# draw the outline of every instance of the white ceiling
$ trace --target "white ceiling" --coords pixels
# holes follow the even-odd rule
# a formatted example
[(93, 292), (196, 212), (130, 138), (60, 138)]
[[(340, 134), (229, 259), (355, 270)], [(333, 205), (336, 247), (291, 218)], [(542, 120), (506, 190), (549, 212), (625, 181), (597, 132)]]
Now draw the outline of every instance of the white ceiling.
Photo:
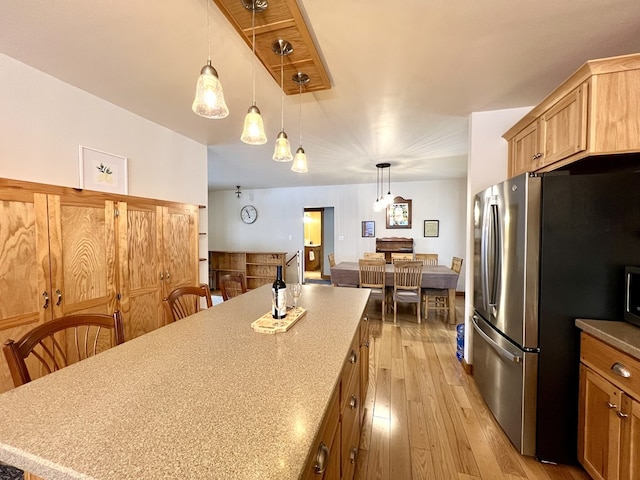
[[(209, 146), (209, 186), (213, 189), (322, 185), (376, 182), (376, 162), (391, 162), (392, 182), (464, 177), (466, 173), (469, 113), (536, 104), (588, 59), (640, 52), (640, 2), (636, 0), (427, 0), (298, 0), (331, 77), (333, 89), (301, 95), (303, 143), (309, 162), (308, 175), (291, 173), (290, 165), (272, 162), (273, 143), (280, 128), (280, 87), (257, 62), (257, 103), (263, 114), (269, 142), (262, 146), (248, 146), (239, 141), (244, 115), (251, 104), (251, 51), (212, 2), (210, 6), (212, 61), (220, 76), (231, 115), (224, 120), (206, 120), (190, 111), (197, 77), (207, 58), (206, 0), (58, 0), (54, 1), (0, 0), (0, 52), (177, 132)], [(285, 97), (285, 126), (294, 150), (298, 144), (299, 97)]]

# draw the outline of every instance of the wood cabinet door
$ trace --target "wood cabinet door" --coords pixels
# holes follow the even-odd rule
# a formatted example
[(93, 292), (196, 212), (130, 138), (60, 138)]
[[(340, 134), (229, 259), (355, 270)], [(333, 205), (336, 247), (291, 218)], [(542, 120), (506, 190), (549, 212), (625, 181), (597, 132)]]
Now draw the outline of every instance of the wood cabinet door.
[(162, 208), (152, 203), (136, 202), (121, 203), (118, 206), (118, 248), (120, 301), (122, 310), (125, 335), (126, 341), (156, 329), (165, 324), (162, 307), (164, 271), (161, 261), (162, 231)]
[(542, 168), (555, 162), (585, 150), (587, 146), (587, 128), (588, 124), (587, 109), (588, 101), (587, 97), (588, 85), (584, 84), (564, 97), (541, 116), (540, 123), (543, 153), (537, 168)]
[(621, 407), (622, 391), (617, 388), (587, 367), (581, 364), (580, 369), (579, 429), (578, 459), (592, 478), (602, 480), (606, 479), (611, 480), (618, 479), (618, 460), (620, 456), (620, 422), (616, 412)]
[(538, 159), (541, 155), (539, 145), (539, 134), (537, 121), (534, 121), (515, 136), (509, 143), (509, 156), (508, 173), (509, 177), (513, 177), (527, 171), (535, 171), (538, 167)]
[(49, 236), (51, 270), (52, 306), (55, 317), (83, 313), (95, 313), (110, 314), (117, 309), (116, 288), (116, 258), (115, 207), (113, 201), (84, 196), (80, 199), (69, 196), (48, 195)]
[(622, 418), (620, 469), (619, 480), (640, 480), (640, 402), (635, 400), (627, 395), (623, 395), (622, 407), (621, 412), (627, 416)]
[(180, 286), (193, 286), (198, 285), (198, 214), (197, 207), (186, 205), (179, 207), (163, 207), (162, 224), (162, 263), (164, 270), (164, 296), (168, 295), (172, 290)]
[[(39, 324), (52, 318), (48, 232), (47, 198), (45, 194), (31, 192), (21, 189), (0, 189), (0, 279), (0, 346), (8, 339), (17, 339)], [(0, 393), (14, 388), (4, 356), (0, 354)]]

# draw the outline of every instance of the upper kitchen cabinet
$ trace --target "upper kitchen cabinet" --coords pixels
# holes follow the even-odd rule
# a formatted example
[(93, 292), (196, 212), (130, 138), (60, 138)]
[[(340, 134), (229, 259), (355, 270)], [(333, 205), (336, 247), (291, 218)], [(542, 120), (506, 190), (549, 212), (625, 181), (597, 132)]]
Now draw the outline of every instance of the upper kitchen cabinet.
[(589, 61), (578, 70), (508, 131), (503, 136), (509, 143), (508, 176), (512, 177), (526, 171), (545, 172), (561, 168), (589, 156), (640, 152), (640, 104), (637, 100), (640, 96), (640, 54), (629, 55)]

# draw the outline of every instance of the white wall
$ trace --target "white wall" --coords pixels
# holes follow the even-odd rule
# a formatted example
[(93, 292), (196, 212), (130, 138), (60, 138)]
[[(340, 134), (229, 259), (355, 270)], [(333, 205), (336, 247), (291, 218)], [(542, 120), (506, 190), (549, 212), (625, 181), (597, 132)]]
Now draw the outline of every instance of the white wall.
[(465, 255), (466, 260), (465, 305), (465, 359), (470, 365), (472, 361), (471, 327), (470, 322), (473, 311), (473, 206), (475, 194), (494, 184), (505, 180), (507, 176), (508, 143), (501, 136), (526, 114), (530, 111), (532, 107), (521, 108), (482, 112), (474, 112), (469, 119), (469, 150), (467, 192), (466, 250)]
[[(375, 238), (362, 238), (361, 233), (361, 221), (374, 220), (376, 237), (414, 237), (415, 252), (438, 252), (441, 263), (449, 264), (453, 256), (463, 256), (465, 251), (466, 217), (466, 179), (456, 179), (424, 182), (391, 183), (393, 193), (412, 200), (412, 229), (386, 229), (385, 212), (375, 213), (372, 208), (376, 192), (375, 184), (245, 190), (239, 200), (232, 190), (209, 192), (209, 245), (212, 250), (269, 251), (284, 251), (288, 253), (287, 258), (303, 247), (303, 212), (305, 207), (334, 207), (335, 240), (334, 249), (336, 261), (357, 261), (365, 251), (375, 251)], [(254, 224), (246, 225), (240, 220), (240, 208), (247, 204), (252, 204), (258, 209), (258, 219)], [(436, 238), (423, 238), (423, 223), (424, 219), (438, 219), (440, 223), (440, 236)], [(464, 290), (464, 274), (458, 282), (458, 290)], [(295, 275), (293, 270), (286, 275)]]
[[(0, 53), (0, 177), (70, 187), (78, 187), (78, 145), (80, 144), (118, 155), (128, 157), (129, 195), (203, 205), (207, 203), (207, 157), (206, 147), (172, 131), (8, 57)], [(201, 231), (207, 231), (207, 215), (201, 215)], [(207, 279), (206, 265), (202, 262), (201, 279)], [(207, 249), (206, 242), (201, 242), (201, 257)]]

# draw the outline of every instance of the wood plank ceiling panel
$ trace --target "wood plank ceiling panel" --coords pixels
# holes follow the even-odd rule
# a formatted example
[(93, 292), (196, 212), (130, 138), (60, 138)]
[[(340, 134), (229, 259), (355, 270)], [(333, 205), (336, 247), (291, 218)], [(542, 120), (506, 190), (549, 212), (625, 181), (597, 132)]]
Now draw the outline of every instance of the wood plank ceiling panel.
[[(272, 52), (272, 43), (280, 39), (288, 41), (293, 46), (293, 52), (284, 58), (284, 92), (288, 95), (294, 95), (299, 93), (299, 86), (291, 80), (294, 75), (299, 72), (307, 74), (311, 80), (303, 88), (303, 92), (326, 90), (331, 88), (329, 77), (320, 55), (302, 15), (296, 0), (268, 0), (268, 7), (262, 12), (256, 12), (255, 17), (256, 47), (256, 56), (278, 84), (280, 86), (280, 57)], [(252, 36), (251, 23), (252, 11), (245, 8), (240, 0), (212, 0), (227, 18), (249, 47), (252, 48)]]

